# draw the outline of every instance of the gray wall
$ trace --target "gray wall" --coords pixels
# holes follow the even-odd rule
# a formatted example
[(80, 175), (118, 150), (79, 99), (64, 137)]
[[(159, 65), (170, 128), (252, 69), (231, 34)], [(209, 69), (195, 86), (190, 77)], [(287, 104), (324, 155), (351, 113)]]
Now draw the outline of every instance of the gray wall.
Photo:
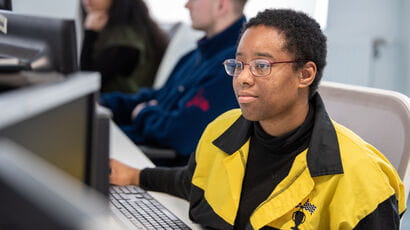
[(401, 92), (407, 95), (410, 95), (409, 76), (409, 36), (410, 38), (409, 15), (410, 5), (408, 0), (346, 0), (342, 1), (330, 0), (329, 3), (328, 20), (327, 27), (325, 31), (328, 37), (328, 64), (325, 70), (324, 80), (327, 80), (394, 90)]
[[(410, 95), (410, 22), (410, 0), (329, 0), (328, 17), (327, 25), (325, 32), (328, 37), (328, 64), (324, 73), (324, 79), (327, 80), (394, 90)], [(81, 44), (82, 29), (79, 19), (79, 8), (80, 0), (13, 0), (14, 11), (32, 14), (77, 19), (78, 44)]]
[(403, 75), (403, 92), (407, 92), (407, 96), (410, 96), (410, 1), (406, 0), (402, 0), (402, 5), (401, 12), (402, 16), (401, 21), (402, 34), (400, 36), (402, 37), (403, 51), (403, 60), (402, 62), (404, 66)]
[(79, 19), (80, 0), (12, 0), (13, 11), (20, 13), (28, 14), (32, 15), (54, 17), (61, 18), (74, 19), (76, 22), (78, 51), (80, 50), (80, 46), (82, 39), (82, 32), (80, 18)]
[(77, 16), (78, 12), (77, 10), (79, 6), (79, 0), (12, 0), (13, 11), (30, 14), (64, 18), (73, 18)]

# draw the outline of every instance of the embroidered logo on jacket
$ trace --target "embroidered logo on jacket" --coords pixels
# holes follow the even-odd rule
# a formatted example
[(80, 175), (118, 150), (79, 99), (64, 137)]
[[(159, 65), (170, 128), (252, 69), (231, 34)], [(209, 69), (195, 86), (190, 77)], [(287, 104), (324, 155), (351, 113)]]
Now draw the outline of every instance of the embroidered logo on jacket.
[(290, 228), (293, 230), (299, 230), (299, 228), (298, 226), (304, 223), (306, 218), (306, 216), (304, 212), (303, 212), (304, 210), (309, 212), (312, 215), (316, 209), (317, 207), (313, 204), (308, 201), (310, 200), (307, 200), (303, 205), (300, 203), (295, 207), (300, 209), (296, 211), (292, 214), (292, 220), (294, 221), (295, 225), (295, 226)]
[(299, 211), (299, 210), (295, 212), (294, 212), (292, 216), (292, 220), (294, 221), (295, 225), (296, 226), (290, 228), (293, 230), (299, 230), (298, 226), (303, 223), (304, 223), (306, 217), (303, 211)]
[(312, 215), (315, 210), (316, 210), (316, 206), (309, 202), (309, 200), (308, 200), (302, 205), (303, 204), (299, 204), (295, 207), (298, 208), (300, 208), (305, 210), (309, 212)]
[(202, 89), (197, 92), (197, 93), (191, 100), (186, 103), (186, 107), (188, 107), (195, 106), (199, 108), (203, 111), (205, 112), (209, 110), (209, 103), (208, 101), (203, 95), (204, 90)]

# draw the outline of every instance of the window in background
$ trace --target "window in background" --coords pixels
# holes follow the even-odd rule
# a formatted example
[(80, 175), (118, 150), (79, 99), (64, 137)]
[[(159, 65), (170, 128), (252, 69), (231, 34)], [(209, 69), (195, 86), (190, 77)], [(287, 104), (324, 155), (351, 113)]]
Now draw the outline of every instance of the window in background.
[[(323, 30), (326, 27), (327, 15), (328, 0), (256, 0), (248, 0), (245, 10), (245, 15), (249, 18), (255, 16), (258, 12), (263, 10), (267, 8), (290, 8), (303, 11), (316, 19), (320, 24)], [(145, 0), (154, 18), (163, 23), (172, 23), (176, 22), (181, 21), (185, 23), (190, 24), (190, 20), (188, 10), (184, 8), (185, 3), (186, 5), (187, 0), (169, 0), (165, 1), (161, 0)]]

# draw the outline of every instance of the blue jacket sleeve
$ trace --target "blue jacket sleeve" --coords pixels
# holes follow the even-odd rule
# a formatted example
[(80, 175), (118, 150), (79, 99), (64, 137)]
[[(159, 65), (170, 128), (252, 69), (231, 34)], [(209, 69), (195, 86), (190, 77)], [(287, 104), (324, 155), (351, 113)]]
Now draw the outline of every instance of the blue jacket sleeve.
[(104, 106), (108, 108), (112, 111), (113, 115), (113, 120), (119, 125), (131, 124), (131, 114), (136, 105), (143, 102), (148, 101), (155, 98), (156, 90), (146, 88), (142, 88), (138, 93), (134, 94), (128, 94), (119, 92), (105, 93), (101, 94), (99, 103)]
[(177, 106), (170, 110), (161, 109), (161, 105), (147, 107), (141, 111), (139, 115), (134, 119), (131, 125), (127, 125), (120, 127), (134, 142), (155, 145), (175, 149), (179, 154), (186, 155), (191, 154), (194, 150), (202, 132), (208, 123), (227, 110), (238, 107), (232, 88), (232, 78), (228, 77), (222, 68), (218, 68), (204, 78), (194, 86), (187, 89)]

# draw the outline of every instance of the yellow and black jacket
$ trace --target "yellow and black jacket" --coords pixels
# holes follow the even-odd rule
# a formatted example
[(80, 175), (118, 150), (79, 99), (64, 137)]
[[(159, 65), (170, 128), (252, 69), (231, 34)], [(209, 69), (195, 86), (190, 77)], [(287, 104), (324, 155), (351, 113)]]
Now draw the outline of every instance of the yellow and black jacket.
[[(329, 119), (320, 96), (316, 95), (313, 100), (315, 111), (314, 126), (308, 148), (297, 155), (288, 174), (276, 187), (267, 199), (256, 208), (247, 225), (247, 229), (291, 229), (295, 230), (314, 229), (399, 229), (399, 217), (405, 210), (405, 202), (404, 187), (395, 169), (381, 153), (348, 129)], [(217, 229), (232, 229), (238, 209), (249, 147), (249, 130), (251, 122), (243, 118), (239, 109), (227, 112), (208, 125), (199, 142), (196, 150), (187, 167), (170, 169), (144, 169), (141, 175), (141, 184), (144, 188), (174, 194), (190, 201), (190, 219), (202, 225)]]

